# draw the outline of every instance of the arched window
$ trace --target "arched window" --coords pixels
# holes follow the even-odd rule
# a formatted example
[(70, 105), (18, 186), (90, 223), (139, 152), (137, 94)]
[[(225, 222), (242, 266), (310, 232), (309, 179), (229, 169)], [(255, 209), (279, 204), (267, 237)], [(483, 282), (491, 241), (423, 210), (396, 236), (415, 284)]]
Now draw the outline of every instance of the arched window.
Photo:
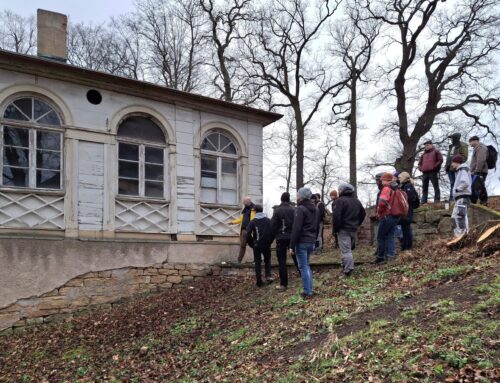
[(237, 204), (238, 198), (238, 155), (236, 147), (231, 139), (226, 135), (220, 132), (211, 132), (203, 139), (201, 147), (201, 185), (200, 202), (204, 203)]
[(120, 123), (118, 130), (118, 168), (118, 194), (122, 195), (161, 198), (165, 198), (165, 176), (166, 142), (164, 133), (158, 124), (149, 117), (141, 116), (129, 116)]
[(61, 118), (57, 111), (48, 102), (33, 96), (23, 96), (9, 103), (3, 111), (0, 123), (1, 144), (0, 151), (0, 167), (2, 171), (1, 185), (11, 187), (23, 187), (49, 189), (61, 189), (62, 183), (62, 146), (63, 134), (56, 129), (61, 127)]

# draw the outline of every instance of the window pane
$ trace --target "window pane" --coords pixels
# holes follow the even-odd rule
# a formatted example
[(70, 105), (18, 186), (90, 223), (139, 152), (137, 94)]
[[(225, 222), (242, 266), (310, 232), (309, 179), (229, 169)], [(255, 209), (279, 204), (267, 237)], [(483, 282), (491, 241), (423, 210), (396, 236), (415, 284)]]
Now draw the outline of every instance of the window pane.
[(213, 157), (209, 157), (203, 156), (201, 158), (201, 168), (202, 172), (205, 171), (211, 171), (216, 172), (217, 170), (217, 159)]
[(235, 146), (231, 143), (229, 145), (224, 148), (223, 148), (222, 152), (229, 154), (237, 154)]
[(47, 113), (53, 109), (46, 103), (38, 99), (34, 99), (34, 119), (36, 120)]
[(221, 180), (221, 184), (222, 188), (224, 188), (236, 190), (237, 186), (237, 179), (236, 175), (226, 174), (223, 173), (222, 176)]
[(29, 121), (29, 119), (20, 112), (19, 109), (12, 104), (10, 104), (6, 109), (4, 113), (4, 118), (8, 119), (25, 121)]
[(149, 181), (145, 182), (145, 196), (152, 197), (156, 197), (163, 198), (164, 195), (163, 190), (163, 182), (154, 182)]
[(13, 168), (5, 166), (3, 168), (3, 186), (12, 186), (29, 187), (29, 168)]
[(119, 179), (119, 189), (118, 193), (122, 195), (138, 195), (139, 193), (138, 180), (123, 179)]
[(60, 172), (51, 171), (47, 170), (37, 170), (37, 187), (41, 188), (60, 189)]
[(145, 147), (145, 161), (150, 163), (154, 163), (163, 165), (163, 149), (153, 148), (149, 147)]
[(41, 149), (60, 150), (61, 144), (60, 146), (61, 140), (61, 134), (49, 132), (38, 131), (36, 132), (37, 140), (37, 149)]
[(202, 149), (204, 150), (217, 151), (217, 136), (212, 134), (205, 138), (202, 143), (201, 148)]
[(36, 165), (38, 169), (47, 169), (60, 170), (60, 152), (56, 152), (48, 151), (37, 150), (37, 165)]
[(31, 98), (23, 98), (12, 102), (30, 119), (34, 118), (32, 116), (32, 103), (33, 99)]
[(61, 124), (60, 120), (57, 114), (53, 111), (50, 112), (38, 120), (37, 121), (38, 123), (48, 125), (53, 125), (57, 126), (61, 125)]
[(229, 159), (224, 159), (223, 157), (221, 167), (222, 165), (222, 173), (226, 173), (235, 174), (237, 173), (237, 160)]
[(155, 180), (159, 181), (163, 180), (163, 166), (161, 165), (154, 165), (146, 164), (145, 167), (145, 179), (150, 180)]
[(217, 188), (217, 178), (216, 173), (202, 172), (201, 177), (201, 187)]
[(4, 165), (16, 166), (21, 167), (29, 167), (29, 149), (23, 149), (5, 146), (4, 149), (4, 153), (3, 157)]
[(4, 127), (4, 144), (7, 145), (17, 146), (29, 148), (29, 130), (27, 129), (8, 127)]
[(226, 189), (222, 189), (221, 201), (219, 202), (226, 204), (237, 204), (237, 195), (236, 190)]
[(119, 161), (119, 177), (123, 177), (139, 179), (139, 164), (136, 162), (131, 162)]
[(161, 128), (153, 121), (149, 118), (141, 116), (133, 116), (125, 119), (120, 125), (118, 131), (118, 137), (124, 137), (133, 138), (139, 140), (144, 140), (152, 142), (165, 143), (165, 137)]
[(201, 188), (200, 199), (201, 202), (204, 203), (215, 203), (217, 202), (216, 197), (216, 189)]
[(119, 158), (122, 159), (137, 161), (139, 160), (139, 146), (130, 144), (119, 143)]

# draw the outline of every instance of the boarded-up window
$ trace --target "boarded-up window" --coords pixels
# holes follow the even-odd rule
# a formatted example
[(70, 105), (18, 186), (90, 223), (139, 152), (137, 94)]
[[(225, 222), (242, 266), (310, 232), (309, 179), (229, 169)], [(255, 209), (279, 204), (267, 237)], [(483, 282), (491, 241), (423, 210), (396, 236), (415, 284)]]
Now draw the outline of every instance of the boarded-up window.
[[(46, 102), (35, 97), (22, 97), (11, 102), (4, 110), (0, 127), (1, 145), (0, 167), (2, 171), (1, 186), (49, 189), (62, 189), (62, 134), (56, 130), (61, 124), (61, 119), (58, 113)], [(54, 130), (47, 130), (54, 127)]]
[(236, 147), (230, 138), (219, 132), (213, 132), (205, 137), (201, 146), (201, 179), (200, 202), (205, 203), (216, 203), (233, 205), (237, 204), (238, 198), (238, 159)]
[(118, 194), (123, 195), (157, 198), (165, 198), (165, 183), (166, 156), (165, 137), (161, 128), (150, 118), (142, 116), (133, 116), (125, 119), (120, 125), (118, 131), (119, 146), (118, 151)]

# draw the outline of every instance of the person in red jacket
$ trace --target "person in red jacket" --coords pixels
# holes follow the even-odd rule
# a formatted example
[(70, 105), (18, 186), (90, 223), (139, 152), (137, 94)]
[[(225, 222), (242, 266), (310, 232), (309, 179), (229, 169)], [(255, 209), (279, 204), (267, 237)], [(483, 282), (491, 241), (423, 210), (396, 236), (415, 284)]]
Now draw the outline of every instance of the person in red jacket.
[(432, 183), (434, 191), (434, 202), (440, 201), (439, 177), (438, 177), (441, 166), (443, 162), (443, 157), (440, 151), (433, 146), (432, 141), (429, 140), (424, 143), (425, 148), (423, 153), (419, 160), (418, 168), (422, 173), (422, 197), (421, 202), (422, 204), (427, 203), (428, 197), (429, 181)]

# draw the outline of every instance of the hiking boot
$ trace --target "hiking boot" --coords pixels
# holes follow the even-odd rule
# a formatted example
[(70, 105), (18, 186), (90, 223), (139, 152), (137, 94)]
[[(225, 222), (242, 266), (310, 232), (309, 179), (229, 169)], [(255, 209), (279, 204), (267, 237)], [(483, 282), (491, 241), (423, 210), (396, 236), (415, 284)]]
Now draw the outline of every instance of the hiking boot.
[(371, 263), (374, 264), (381, 264), (386, 262), (386, 260), (382, 258), (375, 258), (377, 259), (373, 262)]
[(287, 286), (280, 285), (276, 285), (275, 288), (277, 290), (281, 291), (285, 291), (287, 290)]
[(270, 283), (274, 282), (274, 278), (272, 277), (266, 277), (266, 280), (267, 284), (272, 284)]
[(301, 293), (301, 295), (302, 299), (307, 300), (309, 300), (313, 298), (313, 294), (309, 294)]
[(264, 286), (264, 283), (261, 281), (257, 281), (256, 284), (257, 288), (258, 286), (259, 288)]
[(353, 271), (352, 269), (346, 272), (344, 272), (344, 276), (346, 277), (350, 277), (352, 275)]

